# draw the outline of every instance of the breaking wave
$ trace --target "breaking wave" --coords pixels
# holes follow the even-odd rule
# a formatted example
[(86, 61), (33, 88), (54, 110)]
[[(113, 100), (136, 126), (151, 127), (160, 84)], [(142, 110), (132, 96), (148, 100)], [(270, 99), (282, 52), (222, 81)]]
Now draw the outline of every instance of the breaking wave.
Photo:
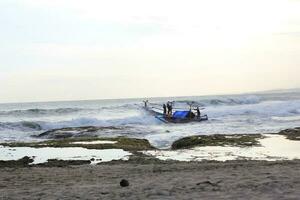
[(226, 116), (234, 116), (251, 115), (255, 115), (258, 117), (269, 117), (280, 116), (278, 117), (292, 116), (300, 114), (300, 108), (299, 110), (300, 104), (300, 100), (295, 100), (297, 101), (267, 101), (257, 104), (242, 105), (236, 106), (229, 106), (211, 107), (207, 107), (206, 112), (210, 117), (214, 117), (218, 118)]
[(36, 116), (45, 115), (66, 114), (70, 114), (78, 112), (83, 110), (84, 109), (76, 108), (59, 108), (55, 109), (33, 109), (19, 110), (1, 111), (0, 112), (0, 116), (28, 116), (32, 115)]
[(259, 97), (255, 96), (242, 96), (244, 97), (239, 97), (225, 98), (221, 98), (209, 100), (209, 102), (205, 105), (238, 105), (253, 104), (257, 104), (261, 102), (261, 99)]
[(102, 111), (124, 111), (130, 109), (137, 109), (138, 105), (134, 104), (125, 104), (123, 105), (102, 106), (101, 106), (94, 108), (78, 108), (74, 107), (66, 108), (44, 109), (39, 108), (23, 109), (18, 110), (0, 111), (0, 116), (2, 117), (6, 117), (10, 116), (15, 117), (29, 117), (34, 116), (32, 117), (49, 116), (64, 115), (80, 113), (98, 113)]
[(19, 122), (0, 122), (0, 130), (12, 130), (29, 131), (38, 131), (43, 129), (41, 125), (37, 122), (23, 121)]
[(56, 129), (64, 128), (68, 127), (72, 127), (95, 126), (121, 126), (140, 125), (144, 125), (157, 124), (158, 123), (155, 118), (151, 117), (153, 116), (146, 117), (134, 116), (136, 117), (132, 117), (117, 119), (102, 120), (95, 118), (82, 117), (66, 121), (51, 122), (39, 121), (31, 121), (9, 122), (0, 122), (0, 130), (10, 130), (31, 131), (36, 131)]
[(272, 117), (273, 121), (274, 120), (285, 122), (296, 121), (300, 121), (300, 116), (299, 115), (297, 116), (293, 116), (279, 117)]
[(216, 98), (206, 99), (200, 101), (180, 100), (175, 102), (179, 105), (182, 104), (192, 104), (204, 107), (207, 106), (211, 106), (230, 105), (240, 105), (257, 104), (262, 102), (261, 98), (257, 96), (253, 95), (247, 95), (249, 96), (230, 97), (220, 97)]

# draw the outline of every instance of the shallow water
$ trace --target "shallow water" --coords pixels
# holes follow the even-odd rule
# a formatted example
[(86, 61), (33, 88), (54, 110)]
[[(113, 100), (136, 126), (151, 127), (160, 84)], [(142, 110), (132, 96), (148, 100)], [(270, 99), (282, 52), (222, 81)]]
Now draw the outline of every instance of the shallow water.
[(266, 138), (259, 140), (261, 145), (257, 147), (244, 147), (216, 146), (198, 147), (190, 149), (178, 150), (167, 150), (145, 151), (144, 153), (148, 155), (154, 156), (162, 160), (166, 160), (191, 161), (214, 160), (219, 161), (236, 160), (240, 159), (253, 160), (265, 160), (270, 161), (281, 160), (285, 160), (300, 159), (300, 141), (294, 141), (286, 139), (285, 136), (279, 135), (266, 135)]
[(131, 154), (128, 152), (121, 149), (109, 149), (101, 150), (87, 149), (79, 147), (54, 148), (50, 147), (35, 148), (27, 147), (17, 147), (13, 148), (0, 146), (0, 160), (17, 160), (23, 158), (24, 156), (28, 156), (34, 158), (33, 164), (45, 163), (48, 159), (71, 160), (91, 160), (92, 158), (96, 159), (91, 163), (94, 164), (101, 162), (108, 162), (114, 160), (127, 160)]

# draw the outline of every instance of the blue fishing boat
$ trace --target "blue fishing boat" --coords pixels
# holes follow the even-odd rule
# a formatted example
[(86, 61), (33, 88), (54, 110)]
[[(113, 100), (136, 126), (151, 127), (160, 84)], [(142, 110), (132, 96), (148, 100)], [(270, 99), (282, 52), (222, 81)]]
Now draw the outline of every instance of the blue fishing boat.
[(152, 103), (148, 101), (144, 101), (144, 109), (151, 114), (156, 118), (161, 121), (165, 123), (180, 123), (199, 122), (208, 120), (208, 116), (205, 114), (203, 115), (200, 111), (200, 110), (204, 110), (204, 108), (200, 108), (198, 105), (193, 102), (189, 102), (187, 106), (189, 107), (187, 108), (177, 108), (172, 106), (175, 105), (175, 101), (166, 103), (171, 105), (171, 109), (166, 110), (163, 105)]

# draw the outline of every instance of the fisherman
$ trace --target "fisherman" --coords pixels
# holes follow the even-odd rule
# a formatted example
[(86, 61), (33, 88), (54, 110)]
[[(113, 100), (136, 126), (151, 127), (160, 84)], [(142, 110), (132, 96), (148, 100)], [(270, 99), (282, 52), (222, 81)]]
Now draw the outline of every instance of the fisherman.
[(148, 100), (145, 100), (144, 103), (145, 108), (147, 108)]
[(172, 106), (171, 102), (168, 102), (167, 104), (167, 108), (168, 112), (167, 113), (170, 118), (172, 115)]
[(165, 116), (167, 112), (167, 108), (166, 104), (163, 104), (163, 112), (164, 116)]
[(170, 109), (170, 105), (169, 100), (166, 105), (167, 109), (167, 115), (169, 118)]
[(199, 107), (197, 106), (196, 110), (197, 114), (197, 118), (200, 119), (201, 115)]

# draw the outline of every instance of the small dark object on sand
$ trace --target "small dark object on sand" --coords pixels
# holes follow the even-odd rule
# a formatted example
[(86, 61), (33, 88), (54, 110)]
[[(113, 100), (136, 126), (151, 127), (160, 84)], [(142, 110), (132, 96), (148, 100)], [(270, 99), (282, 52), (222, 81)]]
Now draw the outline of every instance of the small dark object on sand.
[(219, 181), (215, 183), (214, 183), (210, 181), (205, 181), (197, 183), (196, 185), (207, 184), (213, 186), (218, 186), (218, 184), (222, 182), (221, 180)]
[(108, 192), (101, 192), (102, 195), (106, 195), (110, 193)]
[(122, 187), (126, 187), (130, 185), (129, 184), (128, 180), (124, 179), (122, 179), (120, 183), (121, 188)]

